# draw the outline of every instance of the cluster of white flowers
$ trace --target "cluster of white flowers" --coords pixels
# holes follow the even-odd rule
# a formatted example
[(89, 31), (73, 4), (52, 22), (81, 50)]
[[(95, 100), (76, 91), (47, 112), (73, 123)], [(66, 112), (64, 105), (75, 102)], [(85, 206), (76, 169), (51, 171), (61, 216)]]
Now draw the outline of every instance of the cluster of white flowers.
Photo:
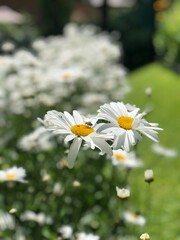
[(37, 127), (34, 131), (27, 135), (21, 138), (18, 144), (18, 146), (22, 149), (26, 151), (30, 151), (34, 152), (41, 151), (45, 151), (53, 148), (53, 144), (51, 140), (50, 142), (50, 138), (52, 137), (52, 134), (46, 130), (43, 126)]
[(78, 27), (76, 24), (70, 24), (65, 27), (64, 36), (53, 37), (37, 40), (32, 45), (33, 51), (20, 50), (11, 56), (0, 56), (0, 82), (1, 86), (0, 93), (0, 109), (6, 110), (16, 114), (26, 113), (27, 111), (35, 106), (43, 105), (48, 106), (53, 106), (59, 103), (63, 103), (63, 106), (71, 109), (71, 104), (75, 103), (80, 107), (90, 106), (92, 107), (97, 104), (102, 104), (103, 101), (122, 99), (129, 89), (126, 79), (126, 70), (118, 63), (120, 56), (120, 49), (107, 34), (98, 32), (98, 28), (91, 26)]
[(42, 213), (36, 213), (30, 210), (26, 210), (21, 216), (21, 220), (24, 221), (32, 221), (36, 222), (41, 225), (48, 224), (52, 224), (52, 222), (53, 222), (51, 217), (46, 215), (45, 214), (41, 212)]
[[(65, 140), (64, 138), (65, 143), (72, 141), (69, 151), (67, 160), (69, 168), (73, 167), (80, 148), (83, 142), (85, 142), (85, 146), (93, 149), (98, 148), (100, 152), (105, 153), (111, 156), (113, 155), (112, 149), (115, 150), (122, 149), (126, 151), (129, 151), (131, 147), (135, 145), (138, 141), (142, 139), (142, 135), (144, 135), (156, 142), (158, 141), (158, 130), (163, 130), (159, 128), (157, 123), (150, 123), (142, 117), (146, 114), (144, 113), (139, 113), (140, 109), (135, 107), (133, 107), (130, 111), (123, 102), (111, 102), (111, 103), (100, 106), (98, 115), (92, 118), (87, 121), (86, 117), (81, 115), (78, 111), (73, 110), (73, 115), (65, 111), (64, 113), (56, 111), (55, 110), (47, 112), (43, 120), (39, 119), (44, 125), (48, 129), (52, 131), (56, 134), (65, 135)], [(100, 119), (102, 123), (97, 123)], [(112, 145), (108, 144), (112, 141)], [(134, 166), (134, 164), (130, 166)]]
[(76, 240), (98, 240), (101, 238), (98, 236), (93, 234), (89, 234), (82, 232), (77, 234), (76, 235)]
[[(64, 225), (62, 226), (58, 229), (58, 231), (59, 235), (64, 239), (71, 239), (73, 238), (74, 240), (73, 235), (73, 228), (69, 225)], [(97, 235), (95, 235), (91, 233), (79, 232), (78, 233), (74, 233), (75, 237), (75, 240), (98, 240), (101, 238)]]

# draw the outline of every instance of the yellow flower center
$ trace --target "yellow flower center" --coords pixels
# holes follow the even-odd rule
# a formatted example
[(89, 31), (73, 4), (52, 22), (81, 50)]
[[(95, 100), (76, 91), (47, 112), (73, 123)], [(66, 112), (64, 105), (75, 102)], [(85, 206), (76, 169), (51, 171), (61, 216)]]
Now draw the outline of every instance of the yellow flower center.
[(115, 153), (114, 156), (117, 160), (124, 161), (126, 158), (124, 155), (117, 153)]
[(8, 173), (5, 177), (5, 179), (8, 181), (17, 179), (16, 178), (16, 174), (12, 173)]
[(130, 217), (132, 220), (136, 220), (138, 218), (138, 214), (134, 213), (133, 212), (130, 216)]
[(61, 161), (60, 159), (60, 163), (61, 167), (67, 167), (68, 165), (68, 163), (66, 159), (62, 159)]
[(64, 80), (68, 80), (73, 76), (69, 73), (65, 73), (64, 72), (63, 77)]
[(84, 136), (82, 137), (88, 136), (90, 133), (94, 132), (94, 129), (86, 125), (82, 124), (78, 124), (71, 127), (71, 132), (78, 136)]
[(124, 116), (120, 116), (117, 120), (118, 123), (120, 127), (125, 129), (128, 130), (132, 129), (132, 124), (134, 120), (132, 117)]

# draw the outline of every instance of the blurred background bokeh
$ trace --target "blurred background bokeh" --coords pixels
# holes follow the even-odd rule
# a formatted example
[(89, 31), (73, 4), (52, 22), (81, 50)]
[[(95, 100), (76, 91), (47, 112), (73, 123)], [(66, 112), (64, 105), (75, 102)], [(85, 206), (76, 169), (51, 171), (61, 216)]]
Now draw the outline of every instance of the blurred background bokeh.
[[(105, 1), (101, 0), (71, 0), (65, 1), (57, 0), (52, 3), (47, 0), (35, 0), (28, 2), (17, 0), (19, 1), (1, 0), (0, 19), (0, 23), (1, 33), (0, 34), (1, 46), (5, 40), (14, 41), (18, 47), (29, 46), (31, 41), (39, 35), (42, 36), (57, 35), (62, 34), (64, 26), (69, 22), (74, 22), (80, 24), (94, 24), (101, 27), (101, 29), (111, 32), (114, 32), (120, 35), (120, 41), (123, 48), (123, 62), (126, 67), (131, 70), (153, 61), (157, 57), (155, 49), (156, 47), (157, 49), (158, 56), (162, 56), (172, 58), (173, 53), (176, 43), (172, 43), (168, 36), (171, 30), (174, 35), (176, 34), (176, 29), (172, 30), (171, 29), (173, 24), (178, 30), (178, 24), (174, 23), (168, 27), (167, 22), (171, 17), (175, 18), (174, 14), (176, 15), (176, 21), (178, 21), (178, 6), (173, 6), (177, 13), (171, 13), (173, 10), (166, 13), (174, 1), (170, 0), (109, 0)], [(171, 50), (168, 50), (166, 44), (169, 41), (173, 45)], [(157, 35), (154, 46), (154, 37), (157, 30)], [(178, 1), (173, 4), (178, 5)], [(167, 18), (163, 16), (167, 14)]]

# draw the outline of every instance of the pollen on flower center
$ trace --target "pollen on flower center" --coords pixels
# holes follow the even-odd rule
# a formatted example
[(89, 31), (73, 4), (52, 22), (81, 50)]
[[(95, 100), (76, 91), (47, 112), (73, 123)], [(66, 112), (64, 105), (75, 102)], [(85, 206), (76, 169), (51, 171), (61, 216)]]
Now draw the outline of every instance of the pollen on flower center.
[(78, 136), (83, 136), (83, 137), (87, 136), (91, 133), (94, 132), (94, 129), (84, 124), (78, 124), (71, 127), (71, 132)]
[(117, 160), (124, 161), (126, 158), (124, 155), (117, 153), (115, 153), (114, 156)]
[(126, 116), (120, 116), (117, 120), (118, 123), (120, 127), (125, 129), (128, 130), (132, 129), (132, 124), (134, 120), (134, 118)]
[(5, 177), (6, 180), (12, 180), (16, 179), (16, 174), (10, 173), (8, 173)]

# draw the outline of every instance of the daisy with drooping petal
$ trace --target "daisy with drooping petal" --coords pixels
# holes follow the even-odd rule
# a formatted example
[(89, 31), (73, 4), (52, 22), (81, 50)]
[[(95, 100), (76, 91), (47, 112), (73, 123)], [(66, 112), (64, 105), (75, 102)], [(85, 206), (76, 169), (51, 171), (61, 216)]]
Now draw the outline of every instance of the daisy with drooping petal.
[(100, 107), (99, 112), (99, 117), (109, 122), (109, 123), (103, 125), (100, 129), (102, 131), (108, 133), (112, 133), (116, 136), (112, 145), (114, 149), (117, 149), (122, 148), (129, 152), (131, 146), (135, 145), (138, 141), (142, 139), (141, 133), (142, 134), (146, 136), (152, 140), (156, 142), (158, 142), (158, 136), (157, 130), (163, 130), (157, 126), (159, 125), (155, 123), (150, 123), (143, 119), (144, 113), (138, 113), (140, 109), (138, 108), (134, 108), (134, 110), (130, 111), (127, 108), (124, 103), (120, 102), (112, 102), (109, 104), (105, 104)]
[(103, 133), (97, 132), (99, 126), (100, 125), (96, 124), (97, 120), (97, 118), (95, 122), (92, 118), (91, 122), (86, 122), (85, 117), (81, 115), (78, 111), (73, 111), (73, 115), (65, 111), (64, 112), (64, 113), (53, 110), (54, 111), (49, 111), (45, 116), (44, 121), (40, 120), (48, 129), (53, 131), (55, 134), (59, 134), (66, 135), (65, 140), (64, 138), (65, 143), (72, 141), (73, 141), (70, 147), (67, 160), (68, 160), (68, 167), (71, 168), (74, 166), (74, 163), (77, 156), (82, 143), (84, 141), (89, 148), (93, 149), (97, 148), (101, 151), (106, 153), (110, 155), (112, 155), (112, 151), (109, 145), (106, 141), (112, 139), (112, 135), (105, 134)]
[(113, 150), (112, 162), (113, 165), (122, 167), (131, 169), (133, 168), (137, 168), (142, 166), (143, 164), (141, 160), (136, 156), (135, 152), (132, 151), (128, 152), (124, 151), (126, 150), (119, 149), (117, 150)]
[(0, 181), (10, 181), (25, 182), (24, 177), (26, 176), (26, 172), (24, 168), (20, 167), (17, 167), (15, 166), (6, 170), (0, 170)]

